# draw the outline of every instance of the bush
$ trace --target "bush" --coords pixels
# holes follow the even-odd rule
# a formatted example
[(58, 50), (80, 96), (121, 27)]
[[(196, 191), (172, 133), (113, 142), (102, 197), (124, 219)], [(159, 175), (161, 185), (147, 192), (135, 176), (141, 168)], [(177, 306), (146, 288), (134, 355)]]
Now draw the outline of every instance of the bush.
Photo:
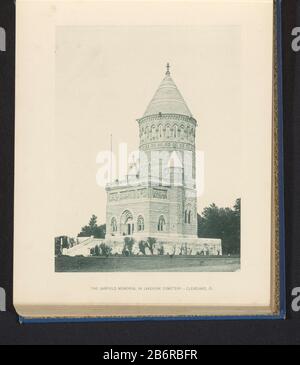
[(142, 241), (139, 242), (139, 251), (144, 255), (146, 255), (146, 250), (147, 244), (146, 242), (142, 240)]
[(112, 248), (107, 245), (104, 242), (100, 244), (101, 255), (104, 256), (108, 257), (109, 256), (110, 256), (112, 252)]
[(57, 256), (61, 256), (62, 254), (62, 250), (60, 237), (55, 237), (55, 255)]
[(94, 249), (94, 255), (96, 256), (100, 256), (100, 249), (98, 245), (96, 245)]
[(156, 239), (152, 237), (148, 237), (147, 240), (146, 245), (147, 245), (146, 247), (150, 250), (151, 254), (152, 255), (153, 255), (156, 242)]
[(135, 240), (134, 239), (129, 237), (125, 237), (124, 240), (124, 246), (122, 254), (126, 254), (124, 255), (128, 256), (133, 254), (132, 249), (133, 251), (133, 246), (135, 242)]
[(157, 248), (158, 252), (158, 255), (164, 255), (164, 247), (162, 243), (161, 243), (159, 247)]
[(60, 237), (55, 237), (55, 254), (56, 256), (60, 256), (62, 255), (62, 251), (65, 247), (65, 249), (70, 249), (69, 240), (67, 236), (58, 236)]

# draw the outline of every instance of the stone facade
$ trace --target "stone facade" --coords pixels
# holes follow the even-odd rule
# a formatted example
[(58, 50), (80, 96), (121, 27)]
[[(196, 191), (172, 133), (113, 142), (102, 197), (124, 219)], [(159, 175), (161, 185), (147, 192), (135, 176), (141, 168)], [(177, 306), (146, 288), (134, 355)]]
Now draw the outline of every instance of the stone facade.
[(107, 184), (106, 231), (105, 241), (112, 244), (122, 243), (126, 236), (133, 237), (136, 242), (152, 237), (165, 246), (170, 255), (174, 250), (178, 253), (184, 245), (189, 245), (189, 252), (198, 253), (222, 254), (221, 240), (197, 239), (197, 196), (195, 180), (196, 176), (195, 141), (197, 122), (193, 117), (171, 77), (168, 68), (165, 76), (142, 118), (138, 119), (140, 143), (139, 148), (140, 154), (133, 173), (120, 180)]

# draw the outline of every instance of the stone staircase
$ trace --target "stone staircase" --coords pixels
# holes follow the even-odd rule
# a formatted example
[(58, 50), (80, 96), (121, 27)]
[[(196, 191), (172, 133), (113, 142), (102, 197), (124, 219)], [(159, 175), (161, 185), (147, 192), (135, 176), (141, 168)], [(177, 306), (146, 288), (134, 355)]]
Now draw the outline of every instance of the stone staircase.
[(98, 239), (91, 236), (92, 237), (88, 237), (84, 240), (78, 244), (68, 249), (63, 249), (63, 255), (72, 256), (77, 256), (81, 255), (85, 256), (89, 256), (91, 248), (93, 248), (97, 245), (101, 245), (100, 244), (105, 241), (102, 239)]

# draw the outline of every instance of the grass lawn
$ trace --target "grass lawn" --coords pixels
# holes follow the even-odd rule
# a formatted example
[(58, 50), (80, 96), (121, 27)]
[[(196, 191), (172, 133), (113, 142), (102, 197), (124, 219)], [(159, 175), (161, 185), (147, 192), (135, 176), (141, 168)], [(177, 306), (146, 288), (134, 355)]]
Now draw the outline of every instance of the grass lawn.
[(189, 256), (176, 256), (172, 257), (166, 256), (139, 256), (125, 257), (121, 256), (117, 257), (85, 257), (79, 256), (75, 257), (65, 256), (55, 257), (55, 272), (131, 272), (140, 271), (147, 272), (147, 271), (162, 272), (233, 272), (240, 269), (240, 257), (233, 256), (231, 257), (213, 256), (209, 257)]

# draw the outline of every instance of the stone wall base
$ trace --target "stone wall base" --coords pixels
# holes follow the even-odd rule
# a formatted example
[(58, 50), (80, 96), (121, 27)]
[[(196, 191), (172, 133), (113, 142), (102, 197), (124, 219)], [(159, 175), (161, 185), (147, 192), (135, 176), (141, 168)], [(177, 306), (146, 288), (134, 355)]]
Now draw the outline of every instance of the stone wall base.
[[(221, 239), (183, 237), (179, 239), (162, 237), (157, 237), (156, 242), (153, 248), (153, 254), (148, 247), (145, 247), (145, 255), (157, 255), (161, 254), (168, 255), (201, 255), (205, 256), (209, 255), (213, 255), (217, 256), (222, 255), (222, 246)], [(112, 237), (108, 239), (95, 239), (91, 238), (87, 244), (80, 244), (64, 251), (65, 255), (75, 256), (77, 255), (90, 256), (90, 250), (96, 246), (104, 243), (111, 248), (111, 255), (122, 255), (124, 248), (124, 236), (121, 241), (118, 237), (115, 241)], [(144, 239), (137, 240), (136, 239), (132, 248), (132, 253), (135, 255), (143, 255), (139, 246), (139, 242), (142, 240), (146, 241), (146, 236)]]

